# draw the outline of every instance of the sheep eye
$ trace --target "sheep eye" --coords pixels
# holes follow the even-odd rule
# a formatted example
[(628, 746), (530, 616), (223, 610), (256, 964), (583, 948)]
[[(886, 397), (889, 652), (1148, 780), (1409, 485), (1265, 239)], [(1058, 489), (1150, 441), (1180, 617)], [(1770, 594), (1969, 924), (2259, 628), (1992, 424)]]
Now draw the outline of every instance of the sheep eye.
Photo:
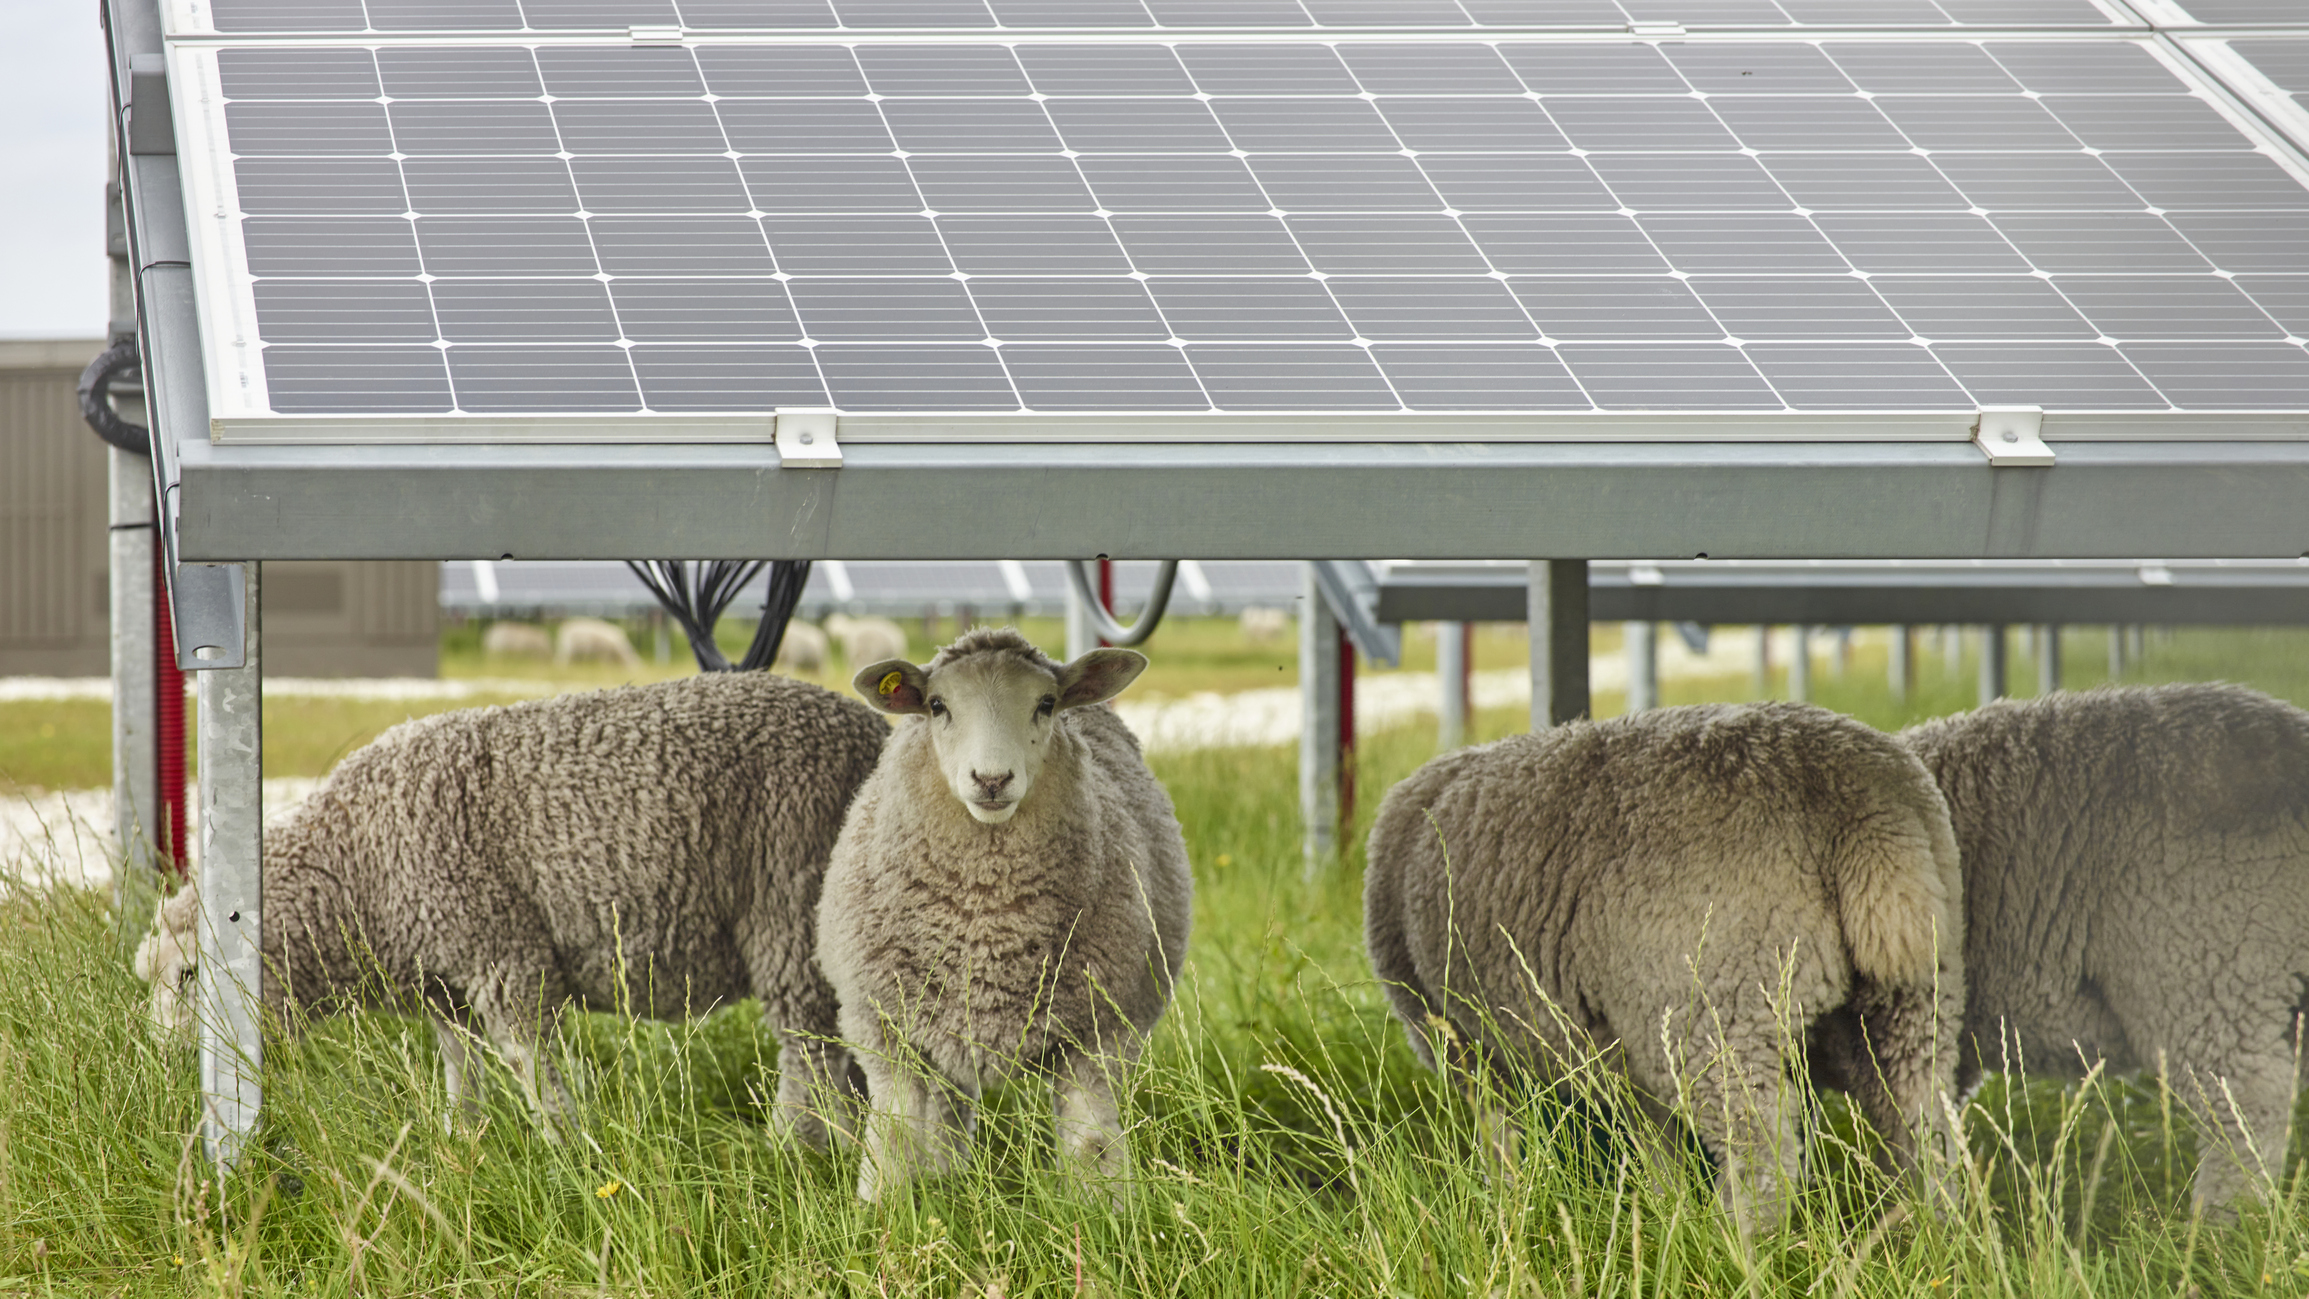
[(933, 717), (942, 717), (946, 715), (948, 710), (941, 699), (934, 697), (928, 701), (928, 710)]
[(197, 966), (187, 966), (180, 973), (176, 981), (180, 988), (192, 982), (197, 974)]
[(1044, 696), (1038, 703), (1036, 713), (1038, 719), (1050, 717), (1053, 713), (1055, 708), (1055, 698), (1051, 696)]

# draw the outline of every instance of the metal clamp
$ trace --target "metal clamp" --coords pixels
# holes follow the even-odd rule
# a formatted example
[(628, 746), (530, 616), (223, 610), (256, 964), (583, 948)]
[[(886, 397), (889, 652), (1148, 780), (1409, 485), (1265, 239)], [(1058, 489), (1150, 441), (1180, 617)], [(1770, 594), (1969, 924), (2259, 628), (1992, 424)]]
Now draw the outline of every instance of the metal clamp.
[(837, 413), (829, 408), (779, 408), (775, 413), (775, 443), (780, 456), (781, 467), (789, 469), (840, 469), (845, 462), (837, 437)]
[(2053, 451), (2041, 436), (2043, 409), (2037, 406), (1981, 406), (1973, 430), (1973, 440), (1994, 466), (2050, 466), (2057, 463)]

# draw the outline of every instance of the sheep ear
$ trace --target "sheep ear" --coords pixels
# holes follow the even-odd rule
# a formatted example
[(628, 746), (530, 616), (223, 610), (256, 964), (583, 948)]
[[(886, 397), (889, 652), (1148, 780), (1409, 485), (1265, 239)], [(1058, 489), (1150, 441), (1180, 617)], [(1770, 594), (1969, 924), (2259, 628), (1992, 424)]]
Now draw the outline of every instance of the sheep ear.
[(922, 669), (902, 659), (889, 659), (871, 665), (859, 671), (853, 678), (853, 688), (868, 702), (881, 711), (895, 716), (926, 713), (926, 675)]
[(1058, 708), (1062, 710), (1105, 701), (1118, 694), (1135, 680), (1147, 666), (1146, 656), (1132, 650), (1119, 648), (1105, 648), (1092, 651), (1061, 668), (1057, 678), (1060, 691)]

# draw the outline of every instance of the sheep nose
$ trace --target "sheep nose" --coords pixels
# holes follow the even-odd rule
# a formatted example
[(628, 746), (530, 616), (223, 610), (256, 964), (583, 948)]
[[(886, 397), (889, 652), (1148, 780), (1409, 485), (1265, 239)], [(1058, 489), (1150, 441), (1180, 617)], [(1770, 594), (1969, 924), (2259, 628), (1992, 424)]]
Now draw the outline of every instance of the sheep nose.
[(983, 794), (989, 797), (999, 795), (1013, 782), (1015, 772), (1005, 772), (997, 776), (980, 775), (974, 768), (970, 773), (973, 780), (980, 788)]

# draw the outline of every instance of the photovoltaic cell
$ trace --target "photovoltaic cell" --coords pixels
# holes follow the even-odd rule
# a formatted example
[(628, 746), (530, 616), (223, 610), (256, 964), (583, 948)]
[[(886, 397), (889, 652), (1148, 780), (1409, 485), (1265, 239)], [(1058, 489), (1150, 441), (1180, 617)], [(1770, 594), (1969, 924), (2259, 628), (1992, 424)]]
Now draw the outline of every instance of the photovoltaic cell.
[[(1577, 3), (1199, 5), (1181, 0), (1064, 6), (919, 0), (814, 5), (553, 0), (520, 9), (539, 32), (653, 21), (838, 31), (974, 30), (978, 37), (791, 44), (697, 40), (683, 46), (383, 37), (375, 48), (276, 41), (217, 54), (233, 185), (273, 409), (285, 413), (721, 412), (829, 403), (851, 411), (1894, 411), (2015, 402), (2081, 409), (2253, 409), (2309, 402), (2309, 221), (2309, 187), (2137, 42), (2044, 40), (1548, 41), (1531, 26), (1654, 17), (1648, 6)], [(1995, 20), (1978, 5), (1727, 0), (1678, 6), (1685, 24), (1951, 25)], [(2303, 42), (2237, 41), (2285, 89), (2309, 93)], [(345, 19), (330, 9), (225, 0), (219, 24)], [(449, 7), (371, 2), (364, 21), (463, 31)], [(1461, 40), (1374, 35), (1403, 24), (1525, 28)], [(1200, 23), (1173, 41), (1099, 40), (1097, 31)], [(2022, 3), (2036, 22), (2107, 26), (2106, 15)], [(1063, 42), (1004, 40), (1002, 30), (1040, 24), (1084, 33)], [(1308, 28), (1309, 39), (1226, 39), (1225, 27)]]

